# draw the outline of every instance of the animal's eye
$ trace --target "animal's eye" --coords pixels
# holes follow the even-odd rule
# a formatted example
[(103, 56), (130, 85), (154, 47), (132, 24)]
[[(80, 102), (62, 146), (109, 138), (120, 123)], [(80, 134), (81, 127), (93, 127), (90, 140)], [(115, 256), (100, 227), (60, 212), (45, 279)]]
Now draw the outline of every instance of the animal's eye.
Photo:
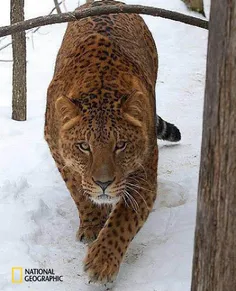
[(115, 149), (117, 151), (121, 151), (125, 149), (127, 144), (128, 143), (124, 141), (120, 141), (118, 142), (117, 143)]
[(80, 149), (82, 151), (90, 151), (90, 147), (88, 143), (86, 142), (78, 142), (80, 143), (76, 143), (76, 147)]

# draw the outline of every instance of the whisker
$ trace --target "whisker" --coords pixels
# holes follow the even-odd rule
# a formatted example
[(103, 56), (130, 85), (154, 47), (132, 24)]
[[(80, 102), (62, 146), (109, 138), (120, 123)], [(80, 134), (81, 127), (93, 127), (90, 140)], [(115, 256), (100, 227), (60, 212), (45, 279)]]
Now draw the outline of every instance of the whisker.
[(139, 182), (139, 180), (141, 180), (146, 183), (150, 188), (151, 186), (151, 185), (148, 181), (143, 178), (139, 176), (130, 176), (129, 178), (134, 181)]
[(129, 186), (127, 186), (128, 188), (136, 192), (142, 199), (146, 205), (147, 209), (149, 208), (147, 203), (143, 196), (135, 189), (134, 189)]
[(66, 167), (66, 165), (61, 168), (61, 173)]
[(147, 180), (147, 174), (146, 170), (142, 164), (140, 163), (138, 163), (139, 167), (140, 165), (143, 170), (145, 174)]
[(114, 186), (113, 185), (113, 189), (116, 189), (123, 188), (123, 185), (124, 187), (126, 183), (124, 181), (124, 183)]
[(131, 209), (135, 210), (135, 206), (134, 206), (133, 202), (127, 194), (128, 193), (124, 193), (124, 195), (127, 199), (127, 203), (130, 203)]
[[(123, 197), (126, 204), (130, 209), (129, 204), (130, 202), (131, 209), (134, 209), (134, 207), (132, 203), (132, 200), (131, 202), (129, 198), (124, 192), (122, 196)], [(126, 199), (125, 198), (127, 198), (127, 202)]]
[(124, 195), (122, 195), (122, 197), (124, 201), (126, 207), (130, 207), (129, 206), (127, 203), (126, 198), (125, 200), (126, 196)]
[(130, 202), (132, 199), (133, 204), (135, 207), (134, 211), (135, 210), (136, 210), (136, 214), (139, 208), (138, 202), (136, 200), (129, 192), (125, 190), (126, 196), (127, 194), (130, 199)]
[(148, 192), (153, 192), (153, 191), (143, 187), (139, 185), (133, 184), (129, 182), (127, 182), (126, 185), (132, 186), (137, 188), (140, 189), (144, 190)]

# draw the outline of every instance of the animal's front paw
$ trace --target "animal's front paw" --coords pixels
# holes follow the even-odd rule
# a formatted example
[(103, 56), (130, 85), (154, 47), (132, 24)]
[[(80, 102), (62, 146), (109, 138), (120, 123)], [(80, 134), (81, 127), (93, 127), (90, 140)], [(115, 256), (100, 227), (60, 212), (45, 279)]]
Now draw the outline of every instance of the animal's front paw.
[(84, 269), (85, 271), (88, 275), (90, 282), (102, 283), (104, 284), (108, 283), (112, 283), (115, 279), (119, 270), (120, 262), (120, 260), (116, 257), (115, 253), (115, 249), (114, 251), (110, 248), (104, 245), (98, 240), (96, 240), (89, 248), (87, 255), (84, 261)]
[(97, 237), (99, 233), (102, 228), (102, 225), (91, 225), (81, 224), (76, 234), (76, 239), (84, 243), (90, 243), (94, 241)]

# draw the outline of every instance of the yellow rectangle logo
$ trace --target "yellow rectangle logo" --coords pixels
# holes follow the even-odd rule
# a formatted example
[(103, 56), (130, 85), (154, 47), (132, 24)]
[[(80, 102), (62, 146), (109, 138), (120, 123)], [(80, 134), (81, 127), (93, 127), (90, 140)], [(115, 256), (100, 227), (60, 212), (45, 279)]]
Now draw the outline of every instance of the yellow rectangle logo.
[(12, 283), (22, 283), (23, 281), (23, 268), (21, 267), (12, 267)]

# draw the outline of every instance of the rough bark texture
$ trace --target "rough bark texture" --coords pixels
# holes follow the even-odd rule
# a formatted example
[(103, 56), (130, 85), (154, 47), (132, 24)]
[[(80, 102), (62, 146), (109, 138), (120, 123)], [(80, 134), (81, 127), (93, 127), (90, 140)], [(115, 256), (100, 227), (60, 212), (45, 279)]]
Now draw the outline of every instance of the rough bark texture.
[[(26, 120), (26, 60), (26, 44), (25, 31), (13, 34), (12, 35), (12, 40), (13, 62), (13, 76), (12, 87), (13, 85), (12, 92), (12, 119), (20, 121)], [(24, 20), (24, 0), (11, 0), (11, 24)]]
[(205, 16), (204, 8), (204, 4), (203, 0), (183, 0), (181, 1), (185, 2), (189, 9), (194, 10), (192, 11), (196, 11), (204, 15)]
[(212, 0), (208, 51), (207, 72), (204, 111), (203, 134), (199, 187), (196, 232), (195, 233), (195, 250), (193, 262), (193, 266), (192, 291), (236, 291), (236, 0)]
[(105, 7), (97, 7), (85, 9), (75, 12), (71, 12), (54, 15), (44, 16), (31, 19), (10, 26), (6, 26), (0, 27), (0, 37), (8, 35), (21, 31), (30, 29), (35, 27), (48, 25), (57, 23), (70, 22), (78, 20), (87, 17), (92, 16), (113, 14), (120, 13), (134, 13), (154, 16), (168, 19), (199, 27), (206, 29), (208, 29), (208, 21), (176, 12), (163, 9), (145, 6), (137, 5), (123, 5), (115, 6), (109, 5)]

